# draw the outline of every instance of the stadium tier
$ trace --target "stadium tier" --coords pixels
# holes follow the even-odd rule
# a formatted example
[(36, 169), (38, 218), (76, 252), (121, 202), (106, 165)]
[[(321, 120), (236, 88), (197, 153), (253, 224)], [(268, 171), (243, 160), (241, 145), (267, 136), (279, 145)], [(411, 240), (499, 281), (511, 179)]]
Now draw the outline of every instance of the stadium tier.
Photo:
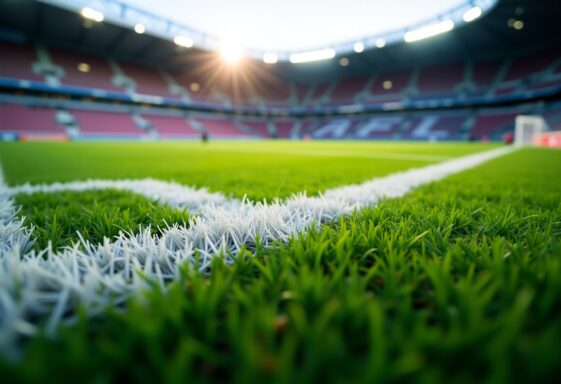
[(24, 137), (28, 135), (35, 136), (64, 135), (65, 131), (64, 127), (56, 123), (56, 109), (48, 108), (37, 106), (29, 106), (14, 104), (0, 104), (0, 131), (4, 133), (14, 133)]
[(162, 74), (156, 69), (150, 68), (152, 69), (125, 64), (120, 64), (124, 75), (132, 79), (134, 86), (133, 86), (136, 93), (149, 94), (169, 98), (176, 97), (170, 93), (169, 86), (166, 82)]
[[(432, 65), (394, 72), (388, 71), (374, 72), (369, 76), (346, 77), (326, 83), (312, 84), (295, 84), (272, 76), (255, 79), (251, 82), (238, 88), (226, 85), (189, 71), (171, 74), (157, 68), (118, 62), (110, 58), (30, 45), (1, 42), (0, 47), (4, 53), (0, 59), (0, 77), (8, 79), (29, 80), (39, 83), (47, 83), (63, 91), (65, 86), (77, 86), (132, 94), (136, 93), (172, 99), (185, 99), (218, 105), (226, 105), (283, 107), (332, 106), (363, 103), (370, 104), (412, 100), (457, 99), (469, 96), (524, 94), (527, 90), (539, 90), (561, 85), (561, 75), (554, 71), (561, 61), (561, 53), (557, 50), (500, 61), (481, 61)], [(290, 95), (294, 88), (294, 98)]]
[(108, 111), (97, 111), (75, 110), (68, 111), (75, 117), (80, 133), (84, 137), (105, 137), (109, 136), (113, 137), (134, 138), (146, 135), (146, 132), (140, 129), (133, 120), (131, 115), (127, 113), (123, 113)]
[[(29, 106), (11, 103), (0, 104), (1, 120), (0, 131), (28, 139), (46, 136), (80, 139), (138, 139), (142, 138), (181, 139), (200, 139), (202, 132), (207, 132), (211, 138), (230, 139), (255, 138), (282, 138), (347, 139), (364, 140), (373, 139), (428, 140), (432, 141), (501, 140), (504, 134), (514, 132), (514, 120), (517, 114), (532, 114), (537, 112), (531, 108), (505, 107), (495, 110), (468, 111), (456, 110), (437, 110), (428, 112), (390, 113), (349, 117), (334, 116), (325, 117), (246, 119), (202, 113), (179, 114), (175, 111), (169, 111), (152, 108), (141, 108), (117, 109), (109, 104), (97, 105), (95, 110), (77, 109), (75, 103), (64, 108), (60, 102), (57, 108), (45, 106)], [(561, 127), (561, 105), (553, 104), (540, 112), (552, 128)]]
[(10, 78), (21, 80), (43, 81), (44, 79), (42, 75), (33, 70), (33, 64), (38, 60), (33, 46), (25, 44), (20, 44), (5, 42), (0, 40), (0, 76)]
[(74, 53), (57, 49), (52, 49), (49, 52), (53, 64), (58, 66), (63, 69), (62, 75), (59, 79), (61, 84), (88, 88), (101, 89), (118, 92), (124, 92), (124, 89), (116, 86), (112, 83), (114, 74), (107, 60), (104, 58), (91, 55)]
[(450, 64), (445, 64), (421, 69), (419, 75), (417, 86), (420, 93), (447, 92), (450, 94), (454, 94), (454, 88), (458, 85), (465, 81), (465, 65), (462, 63), (454, 63)]
[[(205, 130), (213, 138), (277, 138), (451, 140), (498, 140), (504, 132), (512, 132), (514, 115), (522, 113), (543, 114), (548, 112), (561, 93), (561, 50), (556, 46), (530, 52), (509, 50), (496, 55), (462, 55), (441, 60), (398, 61), (388, 56), (383, 63), (368, 62), (360, 71), (346, 71), (349, 61), (331, 76), (316, 76), (313, 71), (297, 76), (281, 67), (252, 64), (236, 76), (234, 70), (218, 63), (207, 54), (192, 57), (175, 47), (178, 57), (160, 65), (152, 60), (137, 62), (132, 58), (122, 59), (117, 50), (72, 49), (40, 40), (17, 39), (9, 42), (0, 40), (0, 83), (3, 114), (12, 109), (14, 113), (2, 123), (2, 131), (10, 130), (21, 136), (38, 131), (62, 133), (73, 139), (90, 137), (117, 138), (198, 138)], [(39, 112), (56, 116), (35, 119)], [(420, 45), (416, 56), (425, 59)], [(27, 119), (22, 117), (27, 110), (34, 110)], [(360, 59), (358, 54), (349, 63)]]
[(181, 116), (168, 116), (148, 114), (143, 114), (142, 116), (152, 127), (159, 135), (162, 138), (168, 139), (179, 138), (200, 138), (201, 133), (192, 126), (186, 119)]
[(492, 138), (497, 138), (498, 134), (500, 138), (505, 133), (510, 132), (514, 132), (514, 121), (517, 113), (506, 113), (496, 114), (498, 113), (485, 114), (478, 116), (474, 125), (470, 133), (471, 137), (475, 139), (479, 139), (488, 140)]
[(245, 131), (233, 121), (219, 119), (199, 118), (196, 120), (201, 124), (203, 129), (212, 137), (225, 138), (239, 138), (250, 137), (251, 133)]

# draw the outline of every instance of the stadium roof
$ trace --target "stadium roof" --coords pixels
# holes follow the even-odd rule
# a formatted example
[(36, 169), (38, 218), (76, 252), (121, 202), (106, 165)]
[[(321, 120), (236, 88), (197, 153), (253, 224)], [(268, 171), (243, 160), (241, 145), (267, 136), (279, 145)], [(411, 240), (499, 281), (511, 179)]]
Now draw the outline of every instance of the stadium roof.
[(467, 2), (464, 0), (336, 0), (285, 0), (281, 1), (241, 0), (233, 1), (223, 0), (187, 1), (167, 0), (125, 0), (125, 2), (189, 26), (206, 34), (227, 41), (233, 41), (244, 47), (267, 51), (313, 50), (348, 41), (360, 40), (368, 36), (379, 35), (405, 28), (436, 17)]
[(475, 20), (490, 10), (499, 0), (308, 0), (304, 1), (294, 0), (273, 1), (247, 0), (230, 1), (226, 0), (184, 1), (166, 0), (38, 0), (43, 2), (71, 10), (97, 21), (105, 20), (149, 34), (169, 39), (188, 47), (194, 46), (211, 51), (226, 51), (232, 54), (262, 59), (266, 62), (288, 61), (295, 62), (313, 61), (355, 51), (360, 52), (399, 42), (418, 39), (450, 30), (458, 26)]
[[(484, 17), (436, 37), (414, 44), (406, 44), (401, 37), (400, 43), (388, 44), (383, 48), (366, 49), (360, 53), (350, 52), (337, 52), (336, 59), (301, 65), (296, 65), (279, 61), (276, 65), (256, 64), (267, 67), (262, 70), (272, 71), (284, 78), (307, 83), (320, 82), (329, 79), (381, 71), (468, 60), (501, 59), (527, 54), (561, 45), (561, 1), (541, 0), (499, 0)], [(138, 34), (130, 22), (114, 21), (107, 17), (102, 23), (88, 22), (78, 11), (65, 7), (56, 6), (49, 0), (0, 0), (0, 39), (19, 41), (31, 40), (50, 46), (108, 56), (118, 60), (151, 66), (157, 65), (170, 71), (180, 71), (199, 66), (205, 62), (216, 59), (217, 52), (206, 49), (197, 44), (190, 48), (179, 47), (169, 36), (148, 33), (148, 23), (145, 33)], [(105, 0), (66, 0), (73, 4), (99, 4)], [(516, 21), (523, 23), (523, 28), (515, 29), (510, 23)], [(347, 60), (345, 67), (340, 64), (343, 59)]]

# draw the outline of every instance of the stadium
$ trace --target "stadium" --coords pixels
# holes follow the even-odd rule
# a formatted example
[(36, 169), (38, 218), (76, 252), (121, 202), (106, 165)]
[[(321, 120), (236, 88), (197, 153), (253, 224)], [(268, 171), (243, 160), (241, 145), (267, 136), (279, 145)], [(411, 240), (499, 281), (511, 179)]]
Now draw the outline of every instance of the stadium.
[(447, 382), (556, 382), (561, 374), (561, 29), (561, 2), (542, 0), (350, 0), (298, 1), (0, 0), (0, 376), (5, 383), (83, 382)]

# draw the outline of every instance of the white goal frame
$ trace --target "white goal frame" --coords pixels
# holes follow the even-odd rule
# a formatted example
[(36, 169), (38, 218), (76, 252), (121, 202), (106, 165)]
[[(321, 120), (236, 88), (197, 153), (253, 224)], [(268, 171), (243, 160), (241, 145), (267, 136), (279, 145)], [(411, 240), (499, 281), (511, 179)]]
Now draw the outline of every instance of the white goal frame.
[(515, 127), (514, 144), (517, 146), (524, 146), (533, 145), (533, 136), (540, 134), (549, 130), (548, 124), (542, 116), (538, 115), (517, 115), (515, 121)]

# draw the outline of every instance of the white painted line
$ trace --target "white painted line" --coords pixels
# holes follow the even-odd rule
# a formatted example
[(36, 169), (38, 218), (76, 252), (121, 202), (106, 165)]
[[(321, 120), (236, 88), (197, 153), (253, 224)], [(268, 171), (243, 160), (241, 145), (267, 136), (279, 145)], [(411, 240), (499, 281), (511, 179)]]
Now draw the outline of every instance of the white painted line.
[(234, 204), (235, 202), (227, 199), (221, 193), (212, 193), (204, 188), (196, 189), (172, 182), (168, 182), (152, 179), (130, 180), (124, 180), (92, 180), (78, 181), (63, 183), (41, 184), (32, 185), (30, 184), (25, 184), (14, 187), (5, 187), (3, 191), (0, 188), (0, 194), (14, 195), (21, 194), (31, 194), (39, 192), (53, 193), (65, 191), (81, 192), (82, 191), (111, 189), (122, 190), (126, 190), (164, 204), (179, 208), (183, 208), (188, 207), (191, 213), (197, 213), (202, 207), (210, 205), (223, 205)]
[[(40, 252), (26, 252), (29, 242), (25, 237), (28, 232), (15, 218), (14, 206), (8, 200), (9, 193), (0, 193), (0, 211), (6, 212), (0, 224), (0, 244), (4, 245), (0, 251), (0, 350), (13, 351), (19, 335), (33, 335), (37, 326), (29, 319), (47, 319), (47, 332), (54, 333), (61, 322), (74, 321), (74, 309), (81, 304), (92, 314), (100, 313), (109, 305), (123, 302), (133, 292), (149, 287), (142, 275), (150, 278), (164, 287), (166, 283), (180, 277), (180, 267), (186, 263), (194, 265), (196, 251), (200, 257), (200, 272), (209, 273), (212, 258), (225, 250), (225, 262), (232, 263), (242, 247), (253, 249), (259, 241), (264, 247), (278, 241), (284, 242), (299, 232), (309, 230), (312, 225), (329, 222), (363, 207), (375, 205), (381, 198), (403, 196), (414, 188), (465, 170), (511, 152), (512, 148), (501, 148), (387, 176), (361, 184), (332, 189), (317, 197), (296, 195), (283, 202), (277, 201), (270, 204), (245, 202), (201, 205), (199, 216), (191, 218), (188, 227), (172, 226), (159, 235), (153, 234), (149, 228), (137, 235), (121, 234), (112, 242), (107, 238), (103, 244), (90, 244), (86, 242), (57, 252), (47, 249)], [(152, 195), (159, 199), (169, 195), (158, 188)], [(16, 228), (4, 229), (16, 222)]]

